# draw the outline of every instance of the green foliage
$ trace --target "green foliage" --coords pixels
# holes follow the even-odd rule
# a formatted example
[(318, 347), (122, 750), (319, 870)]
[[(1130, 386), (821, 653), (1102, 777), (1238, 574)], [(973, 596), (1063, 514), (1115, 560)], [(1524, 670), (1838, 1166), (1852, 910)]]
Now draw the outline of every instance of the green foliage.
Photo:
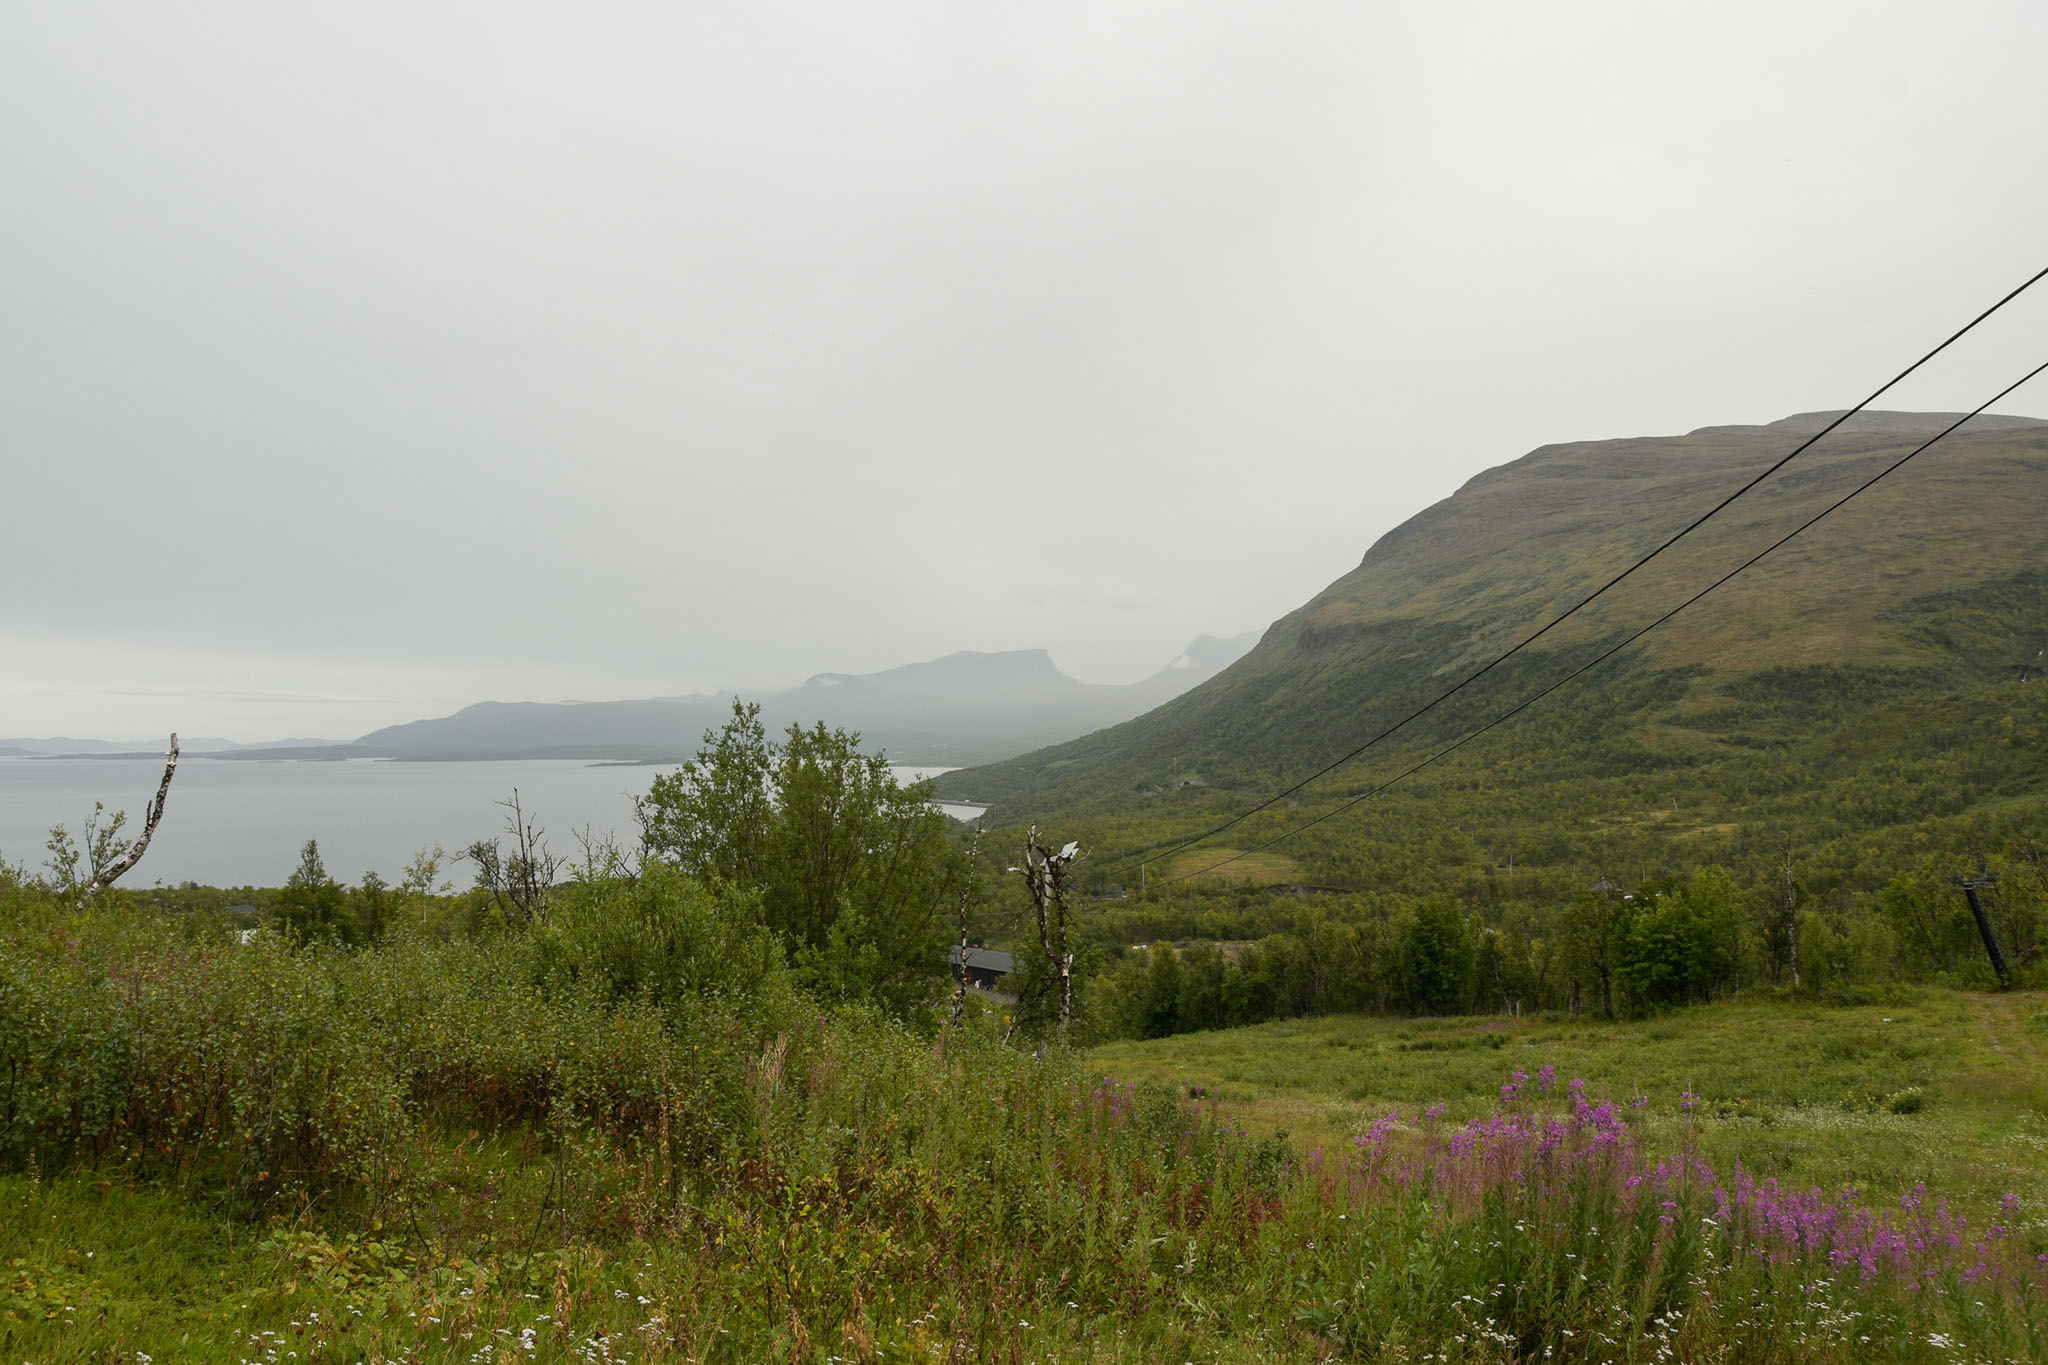
[(556, 913), (530, 936), (530, 972), (545, 998), (572, 999), (587, 996), (609, 1003), (640, 1002), (665, 1012), (688, 1009), (748, 1018), (764, 1028), (795, 1013), (780, 943), (759, 921), (757, 906), (735, 892), (717, 893), (672, 868), (652, 862), (637, 875), (582, 878), (564, 890)]
[[(1715, 998), (1734, 988), (1744, 939), (1737, 894), (1730, 879), (1707, 871), (1667, 891), (1632, 895), (1583, 893), (1546, 925), (1525, 916), (1474, 931), (1466, 907), (1442, 894), (1391, 913), (1384, 904), (1309, 909), (1297, 914), (1290, 928), (1224, 953), (1216, 944), (1197, 939), (1176, 954), (1171, 943), (1109, 961), (1090, 987), (1102, 997), (1091, 1037), (1163, 1037), (1175, 1033), (1349, 1010), (1453, 1015), (1476, 1003), (1511, 1013), (1525, 1007), (1583, 1008), (1611, 1015)], [(1865, 955), (1882, 959), (1880, 945)]]
[[(1187, 1087), (1102, 1085), (1057, 1049), (1041, 1060), (998, 1044), (996, 1019), (979, 1013), (933, 1037), (862, 1009), (819, 1013), (797, 1006), (773, 936), (746, 901), (720, 898), (673, 868), (622, 878), (596, 868), (560, 890), (547, 924), (445, 943), (400, 918), (376, 947), (238, 941), (223, 920), (108, 904), (83, 912), (35, 888), (0, 902), (0, 1341), (24, 1360), (173, 1348), (172, 1358), (256, 1359), (281, 1340), (303, 1358), (466, 1360), (491, 1341), (536, 1358), (769, 1358), (1303, 1361), (1401, 1347), (1457, 1359), (1482, 1328), (1542, 1350), (1592, 1331), (1693, 1357), (1864, 1358), (1859, 1325), (1993, 1359), (2041, 1358), (2027, 1280), (1985, 1280), (1968, 1295), (1920, 1293), (1840, 1274), (1823, 1247), (1781, 1262), (1747, 1252), (1734, 1223), (1660, 1217), (1656, 1199), (1595, 1164), (1582, 1185), (1537, 1178), (1496, 1188), (1390, 1179), (1391, 1162), (1432, 1149), (1434, 1119), (1375, 1127), (1343, 1155), (1248, 1135)], [(1924, 1126), (1960, 1104), (1952, 1088), (1935, 1095), (1919, 1034), (1888, 1040), (1865, 1015), (1780, 1005), (1781, 1026), (1759, 1029), (1754, 1006), (1736, 1026), (1794, 1053), (1724, 1121), (1728, 1133), (1759, 1133), (1757, 1114), (1789, 1114), (1788, 1088), (1838, 1084), (1878, 1122)], [(1491, 1089), (1514, 1059), (1462, 1040), (1499, 1022), (1427, 1020), (1386, 1041), (1430, 1050), (1334, 1049), (1309, 1025), (1279, 1046), (1285, 1074), (1300, 1079), (1342, 1056), (1383, 1075), (1457, 1063)], [(1689, 1048), (1675, 1035), (1641, 1131), (1689, 1152), (1666, 1082)], [(1213, 1009), (1215, 952), (1181, 953), (1176, 1015)], [(2003, 995), (2006, 1048), (2048, 1048), (2037, 1003)], [(2005, 1276), (2043, 1249), (2018, 1222), (1991, 1254)], [(1333, 953), (1348, 941), (1324, 921), (1303, 928)]]
[(1740, 928), (1737, 893), (1731, 879), (1709, 869), (1672, 891), (1651, 894), (1646, 904), (1635, 906), (1618, 945), (1615, 969), (1630, 1002), (1639, 1008), (1666, 1008), (1683, 1003), (1704, 1002), (1731, 984), (1740, 946)]
[(858, 736), (819, 724), (807, 730), (793, 725), (779, 743), (768, 739), (758, 721), (758, 705), (735, 703), (733, 717), (692, 762), (655, 780), (639, 807), (645, 856), (722, 892), (752, 898), (765, 922), (778, 935), (803, 984), (821, 999), (840, 1003), (873, 1005), (904, 1019), (927, 1011), (941, 986), (946, 934), (944, 916), (969, 868), (953, 840), (950, 819), (931, 805), (930, 784), (898, 785), (883, 755), (861, 753)]
[[(473, 841), (460, 855), (476, 867), (472, 912), (510, 928), (521, 929), (547, 922), (561, 862), (551, 850), (536, 817), (524, 809), (516, 786), (508, 798), (499, 803), (506, 813), (503, 832), (510, 837), (510, 847), (502, 852), (497, 839)], [(420, 860), (429, 857), (423, 850)]]
[(1702, 1152), (1725, 1171), (1735, 1165), (1798, 1190), (1855, 1184), (1874, 1198), (1924, 1182), (1981, 1221), (2013, 1190), (2028, 1207), (2048, 1207), (2048, 1150), (2036, 1144), (2048, 1095), (2048, 1015), (2040, 992), (1983, 993), (1892, 987), (1864, 1003), (1822, 1003), (1766, 992), (1635, 1020), (1526, 1014), (1519, 1018), (1407, 1019), (1352, 1015), (1287, 1020), (1223, 1032), (1103, 1044), (1087, 1053), (1092, 1065), (1140, 1083), (1202, 1085), (1236, 1121), (1259, 1133), (1286, 1127), (1307, 1142), (1334, 1146), (1389, 1109), (1411, 1116), (1441, 1101), (1454, 1122), (1485, 1114), (1514, 1070), (1536, 1076), (1547, 1063), (1615, 1097), (1648, 1096), (1660, 1142), (1677, 1142), (1683, 1092), (1701, 1095), (1693, 1134)]
[(50, 828), (45, 846), (47, 853), (45, 861), (46, 883), (61, 895), (74, 899), (85, 883), (80, 874), (82, 853), (66, 827), (61, 823)]
[(125, 811), (118, 811), (108, 820), (103, 803), (95, 802), (93, 812), (86, 822), (82, 844), (75, 840), (63, 823), (51, 827), (45, 846), (47, 853), (45, 864), (47, 884), (61, 896), (76, 898), (95, 882), (99, 875), (128, 854), (135, 841), (120, 838), (127, 819)]
[(1163, 1037), (1181, 1030), (1182, 975), (1179, 956), (1170, 943), (1155, 943), (1147, 954), (1143, 996), (1138, 1021), (1141, 1037)]
[[(1228, 988), (1260, 1019), (1343, 1008), (1413, 1008), (1382, 940), (1412, 905), (1437, 894), (1455, 898), (1472, 926), (1474, 1006), (1621, 1015), (1762, 985), (1789, 987), (1803, 944), (1819, 974), (1800, 968), (1800, 989), (1833, 997), (1901, 982), (1988, 982), (1986, 955), (1954, 878), (1983, 869), (1999, 879), (1986, 908), (2023, 981), (2048, 979), (2040, 935), (2048, 900), (2041, 831), (2048, 823), (2048, 683), (2021, 683), (1987, 651), (2033, 638), (2048, 600), (2048, 574), (2034, 570), (1896, 600), (1848, 658), (1713, 669), (1627, 653), (1478, 741), (1350, 811), (1336, 808), (1532, 693), (1600, 647), (1598, 631), (1525, 652), (1385, 744), (1286, 802), (1250, 815), (1226, 837), (1235, 848), (1273, 840), (1298, 866), (1282, 887), (1216, 877), (1163, 882), (1158, 862), (1141, 897), (1129, 857), (1170, 847), (1275, 792), (1353, 735), (1361, 739), (1435, 696), (1471, 633), (1447, 622), (1383, 622), (1355, 631), (1305, 619), (1271, 633), (1258, 656), (1183, 701), (1104, 736), (941, 781), (999, 801), (994, 839), (1030, 819), (1084, 839), (1108, 875), (1081, 931), (1102, 967), (1098, 989), (1122, 996), (1119, 957), (1134, 942), (1229, 943)], [(1176, 790), (1144, 765), (1178, 752), (1210, 785)], [(1726, 879), (1709, 925), (1683, 893), (1702, 874)], [(1787, 911), (1783, 856), (1795, 857), (1795, 909)], [(1305, 949), (1334, 926), (1334, 952)], [(1586, 889), (1604, 876), (1619, 894), (1594, 897)], [(1199, 870), (1199, 856), (1170, 858), (1175, 870)]]
[(396, 896), (376, 872), (366, 872), (358, 886), (348, 894), (349, 942), (370, 944), (380, 941), (387, 931), (396, 908)]
[(1229, 1019), (1226, 985), (1228, 978), (1228, 964), (1222, 952), (1213, 943), (1196, 943), (1189, 948), (1182, 959), (1179, 989), (1176, 1002), (1176, 1031), (1198, 1031), (1225, 1027)]
[(671, 1140), (718, 1149), (749, 1131), (732, 1098), (742, 1066), (728, 1039), (744, 1008), (751, 1028), (789, 1016), (773, 951), (757, 943), (753, 959), (728, 951), (748, 934), (687, 938), (677, 925), (708, 914), (694, 894), (643, 899), (656, 927), (622, 950), (634, 937), (579, 918), (543, 934), (441, 944), (409, 930), (392, 934), (382, 952), (348, 952), (315, 937), (295, 952), (279, 939), (185, 941), (171, 924), (134, 923), (114, 907), (77, 919), (32, 918), (0, 959), (0, 1162), (57, 1167), (78, 1156), (139, 1162), (141, 1170), (192, 1176), (253, 1207), (284, 1191), (391, 1190), (412, 1176), (410, 1149), (423, 1124), (590, 1123), (609, 1133), (645, 1121), (667, 1086), (699, 1096)]
[(325, 939), (351, 940), (354, 936), (354, 926), (346, 916), (347, 894), (345, 888), (328, 876), (315, 841), (309, 839), (302, 849), (300, 860), (276, 900), (274, 912), (279, 929), (294, 943), (304, 943)]
[(700, 753), (676, 771), (656, 777), (637, 809), (645, 851), (705, 883), (748, 889), (760, 886), (769, 875), (765, 845), (775, 812), (772, 778), (775, 753), (759, 720), (759, 704), (735, 701), (733, 716), (719, 732), (706, 732)]
[(1416, 1013), (1443, 1014), (1458, 1013), (1466, 1001), (1473, 962), (1473, 951), (1463, 911), (1454, 901), (1441, 896), (1427, 898), (1417, 904), (1401, 929), (1399, 944), (1401, 978), (1407, 1003)]

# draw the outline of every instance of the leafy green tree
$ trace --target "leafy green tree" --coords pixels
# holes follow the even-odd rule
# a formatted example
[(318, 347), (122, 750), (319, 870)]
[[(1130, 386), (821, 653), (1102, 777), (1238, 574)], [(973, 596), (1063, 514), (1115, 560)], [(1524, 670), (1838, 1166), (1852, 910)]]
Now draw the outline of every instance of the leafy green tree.
[(944, 912), (968, 868), (951, 835), (950, 820), (932, 804), (930, 784), (900, 785), (882, 755), (861, 753), (858, 735), (823, 726), (791, 726), (780, 743), (769, 740), (758, 721), (758, 706), (738, 703), (724, 730), (707, 734), (698, 758), (656, 781), (638, 807), (644, 859), (666, 864), (712, 887), (757, 897), (763, 920), (781, 939), (804, 984), (826, 998), (866, 1001), (904, 1018), (928, 1006), (943, 982)]
[(421, 847), (406, 867), (403, 877), (396, 890), (407, 914), (423, 926), (426, 922), (430, 908), (453, 890), (452, 883), (443, 877), (443, 868), (449, 858), (447, 852), (438, 845)]
[(1938, 864), (1924, 863), (1912, 872), (1895, 874), (1882, 890), (1879, 903), (1901, 946), (1923, 970), (1941, 972), (1950, 971), (1966, 955), (1974, 927), (1957, 907), (1965, 902), (1942, 875)]
[(375, 871), (366, 871), (358, 887), (348, 895), (351, 942), (370, 944), (381, 941), (387, 930), (397, 904), (391, 889)]
[(1169, 1036), (1178, 1029), (1182, 976), (1179, 956), (1171, 944), (1163, 941), (1152, 945), (1147, 955), (1147, 966), (1140, 1018), (1143, 1038), (1157, 1038)]
[(1417, 1013), (1446, 1014), (1458, 1012), (1465, 1002), (1473, 964), (1473, 947), (1462, 908), (1448, 897), (1434, 896), (1418, 902), (1400, 932), (1400, 952), (1408, 1005)]
[(1226, 976), (1224, 987), (1224, 1006), (1227, 1025), (1233, 1027), (1260, 1022), (1273, 1018), (1278, 1010), (1273, 954), (1263, 946), (1254, 945), (1244, 950)]
[(1636, 1007), (1660, 1007), (1711, 999), (1716, 992), (1732, 984), (1740, 943), (1739, 893), (1726, 874), (1708, 868), (1676, 888), (1655, 894), (1630, 920), (1619, 944), (1615, 972)]
[(792, 1012), (782, 947), (748, 898), (716, 893), (695, 879), (657, 862), (631, 876), (615, 870), (577, 879), (563, 890), (558, 913), (534, 928), (527, 941), (535, 984), (551, 996), (587, 990), (609, 1001), (638, 1000), (668, 1011), (722, 1009), (763, 1026), (776, 1026)]
[(44, 865), (47, 873), (44, 883), (52, 893), (67, 900), (74, 899), (82, 883), (79, 870), (82, 855), (66, 826), (60, 823), (51, 828), (45, 846), (48, 852)]
[(1476, 993), (1476, 1006), (1482, 1013), (1507, 1009), (1512, 997), (1506, 982), (1509, 973), (1501, 935), (1490, 929), (1482, 929), (1478, 937), (1475, 955), (1473, 977)]
[(1574, 1012), (1579, 1009), (1584, 992), (1597, 989), (1600, 1011), (1610, 1017), (1615, 1013), (1615, 978), (1634, 913), (1634, 902), (1612, 892), (1590, 891), (1581, 893), (1561, 913), (1559, 927), (1561, 967), (1570, 987), (1569, 1003)]
[(48, 851), (45, 866), (49, 874), (46, 883), (60, 898), (75, 899), (96, 884), (102, 873), (128, 854), (134, 842), (120, 837), (127, 819), (125, 811), (118, 811), (103, 823), (105, 804), (96, 801), (85, 826), (85, 838), (81, 847), (63, 823), (51, 827), (45, 846)]
[(708, 884), (750, 889), (761, 886), (767, 874), (766, 840), (775, 814), (773, 771), (776, 755), (759, 720), (759, 704), (734, 701), (732, 717), (720, 731), (705, 733), (700, 753), (675, 772), (656, 777), (647, 796), (635, 804), (645, 853)]
[(1806, 993), (1817, 995), (1831, 987), (1840, 985), (1840, 955), (1837, 939), (1827, 922), (1817, 911), (1800, 911), (1797, 926), (1799, 951), (1802, 968), (1802, 988)]
[(1192, 945), (1183, 957), (1177, 1005), (1178, 1031), (1189, 1032), (1216, 1029), (1224, 1026), (1224, 987), (1226, 964), (1222, 952), (1213, 942), (1201, 941)]
[(278, 925), (294, 942), (306, 942), (323, 938), (345, 937), (349, 928), (345, 919), (346, 892), (343, 886), (328, 876), (315, 841), (309, 839), (302, 848), (300, 861), (278, 896), (275, 913)]

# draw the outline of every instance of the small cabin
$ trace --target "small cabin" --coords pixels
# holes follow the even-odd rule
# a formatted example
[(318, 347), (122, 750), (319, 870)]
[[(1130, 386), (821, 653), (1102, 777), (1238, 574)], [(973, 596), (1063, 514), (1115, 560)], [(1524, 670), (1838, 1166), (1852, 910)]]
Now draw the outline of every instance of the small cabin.
[(963, 948), (955, 944), (948, 952), (949, 974), (957, 980), (964, 973), (969, 986), (983, 990), (994, 990), (1016, 969), (1013, 955), (976, 946)]

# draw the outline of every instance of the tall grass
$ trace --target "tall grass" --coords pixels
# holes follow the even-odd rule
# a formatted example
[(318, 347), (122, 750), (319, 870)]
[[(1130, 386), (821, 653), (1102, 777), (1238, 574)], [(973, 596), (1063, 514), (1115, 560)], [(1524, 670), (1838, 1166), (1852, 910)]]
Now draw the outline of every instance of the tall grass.
[[(140, 1351), (201, 1359), (315, 1359), (1079, 1360), (1863, 1358), (2048, 1358), (2037, 1311), (2043, 1271), (2018, 1215), (1975, 1228), (1915, 1190), (1895, 1209), (1717, 1172), (1694, 1149), (1648, 1150), (1638, 1112), (1572, 1085), (1512, 1078), (1495, 1111), (1462, 1123), (1390, 1115), (1339, 1148), (1307, 1150), (1246, 1134), (1200, 1094), (1097, 1081), (1057, 1053), (1042, 1059), (1000, 1045), (995, 1019), (923, 1035), (874, 1016), (821, 1009), (794, 992), (747, 909), (660, 878), (588, 888), (542, 931), (455, 942), (402, 937), (373, 952), (297, 949), (13, 897), (0, 936), (0, 1198), (17, 1216), (0, 1219), (0, 1347), (28, 1358)], [(212, 1265), (213, 1289), (149, 1295), (171, 1262)]]
[[(284, 1193), (321, 1199), (351, 1190), (379, 1200), (404, 1186), (424, 1129), (536, 1124), (629, 1138), (680, 1095), (686, 1124), (670, 1141), (707, 1153), (745, 1137), (749, 1113), (736, 1047), (746, 1007), (790, 1004), (773, 993), (772, 962), (744, 931), (706, 932), (694, 948), (709, 976), (697, 990), (660, 992), (637, 982), (622, 990), (603, 947), (562, 943), (575, 929), (448, 943), (402, 935), (378, 953), (291, 946), (279, 936), (190, 935), (122, 919), (117, 911), (69, 915), (19, 899), (0, 967), (0, 1161), (56, 1169), (72, 1162), (128, 1162), (145, 1175), (187, 1177), (256, 1209)], [(680, 887), (655, 902), (669, 928), (719, 920), (702, 895)]]

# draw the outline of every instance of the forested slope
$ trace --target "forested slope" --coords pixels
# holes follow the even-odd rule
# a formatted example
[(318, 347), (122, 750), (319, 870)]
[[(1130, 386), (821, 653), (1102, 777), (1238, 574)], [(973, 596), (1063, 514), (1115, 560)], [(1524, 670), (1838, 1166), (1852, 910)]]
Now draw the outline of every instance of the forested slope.
[[(1202, 687), (1128, 724), (1006, 763), (947, 775), (942, 791), (993, 801), (996, 847), (1029, 824), (1084, 845), (1086, 959), (1108, 986), (1093, 996), (1102, 1032), (1153, 1033), (1340, 1009), (1642, 1008), (1711, 997), (1760, 981), (1831, 990), (1906, 980), (1989, 980), (1984, 951), (1954, 880), (1965, 872), (1999, 875), (1991, 912), (2009, 955), (2034, 973), (2048, 889), (2048, 685), (2038, 657), (2048, 640), (2048, 424), (2015, 419), (1952, 438), (1693, 609), (1467, 745), (1462, 741), (1814, 514), (1945, 424), (1941, 415), (1879, 413), (1826, 441), (1582, 613), (1378, 746), (1293, 793), (1294, 784), (1433, 699), (1665, 539), (1819, 427), (1818, 417), (1660, 439), (1550, 446), (1483, 475), (1374, 544), (1357, 569), (1272, 626), (1251, 654)], [(1158, 939), (1182, 944), (1182, 962), (1135, 952)]]
[[(1687, 436), (1550, 445), (1485, 473), (1380, 539), (1353, 571), (1274, 624), (1247, 657), (1189, 694), (1119, 727), (1005, 762), (950, 775), (942, 790), (997, 801), (1005, 817), (1122, 813), (1133, 798), (1189, 780), (1263, 794), (1349, 749), (1571, 605), (1787, 451), (1818, 424), (1818, 414), (1764, 427), (1707, 428)], [(1875, 714), (1872, 709), (2008, 683), (2048, 639), (2048, 422), (2007, 418), (1983, 430), (1973, 424), (1571, 689), (1482, 742), (1488, 765), (1539, 753), (1558, 771), (1600, 772), (1742, 754), (1767, 735), (1778, 745)], [(1508, 707), (1794, 526), (1941, 427), (1943, 414), (1865, 413), (1409, 735), (1447, 737)], [(1361, 781), (1370, 763), (1337, 776)]]

